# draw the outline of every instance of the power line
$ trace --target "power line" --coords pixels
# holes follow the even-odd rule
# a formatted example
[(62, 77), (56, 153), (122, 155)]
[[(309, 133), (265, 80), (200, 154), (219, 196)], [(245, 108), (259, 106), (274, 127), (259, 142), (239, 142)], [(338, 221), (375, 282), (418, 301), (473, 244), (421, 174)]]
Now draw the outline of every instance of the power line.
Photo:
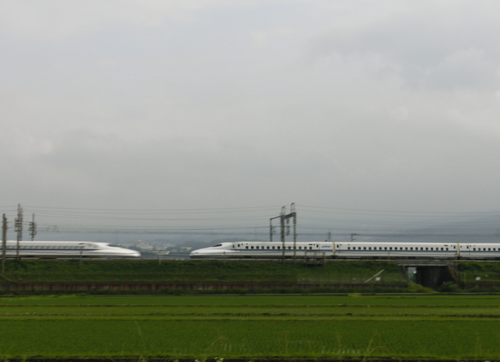
[(128, 209), (94, 208), (78, 208), (56, 207), (50, 207), (28, 206), (31, 209), (40, 211), (49, 210), (60, 210), (65, 212), (90, 213), (130, 213), (134, 214), (141, 213), (151, 214), (168, 213), (180, 214), (178, 213), (215, 213), (238, 212), (248, 212), (259, 211), (274, 210), (276, 206), (245, 207), (225, 208), (210, 208), (178, 209)]
[[(399, 215), (402, 214), (417, 214), (440, 215), (445, 214), (450, 216), (465, 215), (475, 215), (500, 214), (500, 211), (486, 211), (482, 212), (478, 211), (462, 212), (428, 211), (405, 211), (399, 210), (365, 209), (341, 208), (330, 207), (316, 206), (304, 205), (300, 205), (301, 209), (303, 208), (307, 209), (307, 208), (324, 210), (337, 210), (329, 213), (335, 213), (339, 211), (368, 212), (366, 213), (375, 214), (386, 213)], [(312, 210), (308, 210), (312, 212)], [(325, 211), (323, 212), (329, 212)]]

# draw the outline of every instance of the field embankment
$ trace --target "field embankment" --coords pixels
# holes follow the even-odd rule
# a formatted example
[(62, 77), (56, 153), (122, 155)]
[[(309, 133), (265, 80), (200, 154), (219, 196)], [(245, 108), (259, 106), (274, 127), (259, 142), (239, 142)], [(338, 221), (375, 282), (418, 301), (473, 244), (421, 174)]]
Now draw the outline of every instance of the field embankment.
[[(49, 260), (10, 260), (7, 264), (6, 272), (0, 283), (0, 292), (5, 293), (17, 292), (22, 293), (32, 292), (36, 293), (74, 291), (94, 293), (110, 293), (124, 291), (128, 293), (179, 293), (228, 292), (232, 293), (251, 292), (255, 293), (270, 292), (288, 292), (299, 293), (304, 290), (311, 292), (348, 292), (356, 291), (379, 292), (399, 292), (408, 290), (408, 284), (397, 265), (393, 263), (381, 262), (347, 262), (312, 265), (272, 262), (234, 262), (208, 261), (195, 262), (187, 261), (171, 261), (159, 263), (158, 261), (104, 261), (88, 262)], [(376, 273), (381, 273), (377, 278), (372, 278)]]
[[(6, 272), (0, 279), (0, 293), (16, 291), (23, 292), (71, 292), (78, 291), (96, 293), (125, 290), (144, 293), (155, 292), (167, 293), (224, 292), (282, 293), (287, 292), (299, 293), (304, 290), (311, 293), (360, 292), (393, 292), (424, 291), (424, 289), (408, 282), (402, 271), (395, 262), (369, 261), (337, 261), (314, 265), (273, 262), (174, 261), (123, 261), (33, 260), (8, 260), (6, 264)], [(457, 262), (456, 267), (456, 274), (460, 280), (460, 284), (448, 283), (437, 290), (447, 292), (500, 292), (500, 263)], [(116, 283), (128, 283), (127, 287)], [(140, 283), (151, 283), (141, 287)]]
[(208, 281), (289, 282), (304, 281), (346, 283), (365, 281), (379, 271), (384, 270), (379, 281), (387, 283), (404, 281), (399, 269), (395, 263), (364, 261), (355, 261), (328, 263), (321, 265), (311, 265), (274, 262), (235, 262), (209, 261), (164, 261), (160, 263), (156, 261), (97, 261), (93, 262), (85, 261), (81, 264), (77, 261), (45, 260), (8, 260), (6, 264), (5, 278), (14, 281), (44, 281), (48, 282), (99, 281), (107, 282), (122, 281), (164, 281), (195, 282)]

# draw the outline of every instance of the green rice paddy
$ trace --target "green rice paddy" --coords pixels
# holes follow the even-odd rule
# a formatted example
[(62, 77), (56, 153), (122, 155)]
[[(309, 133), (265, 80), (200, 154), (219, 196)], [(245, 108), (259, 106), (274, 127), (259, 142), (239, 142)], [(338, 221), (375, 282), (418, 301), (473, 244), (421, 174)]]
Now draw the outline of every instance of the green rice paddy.
[(434, 295), (410, 296), (363, 296), (355, 294), (343, 296), (206, 296), (77, 296), (0, 298), (0, 356), (4, 358), (41, 356), (46, 357), (60, 356), (101, 357), (167, 357), (172, 359), (217, 357), (221, 358), (288, 357), (338, 358), (351, 357), (381, 357), (455, 359), (497, 359), (500, 355), (500, 296), (456, 296)]

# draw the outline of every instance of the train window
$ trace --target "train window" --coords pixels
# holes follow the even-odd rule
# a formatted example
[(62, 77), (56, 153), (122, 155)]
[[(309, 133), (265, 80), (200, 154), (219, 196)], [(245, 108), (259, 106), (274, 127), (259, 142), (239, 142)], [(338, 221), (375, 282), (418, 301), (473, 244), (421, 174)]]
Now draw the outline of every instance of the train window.
[(246, 245), (246, 249), (249, 249), (248, 245), (247, 247)]
[(429, 250), (427, 246), (425, 249), (426, 251)]
[(491, 251), (490, 247), (489, 249), (488, 247), (488, 251)]
[(251, 246), (251, 249), (254, 249), (254, 246)]
[(233, 243), (232, 247), (235, 248), (235, 245)]
[(280, 246), (278, 246), (277, 249), (280, 249)]
[(272, 249), (275, 249), (275, 246), (272, 246)]
[(363, 250), (366, 250), (366, 247), (363, 247)]
[(447, 247), (446, 250), (447, 251), (450, 249)]
[(384, 250), (387, 250), (387, 247), (384, 247)]
[(442, 252), (444, 250), (442, 246), (441, 249)]
[(259, 249), (259, 246), (256, 246), (256, 249)]
[(290, 251), (292, 249), (290, 245), (288, 248)]
[(348, 247), (347, 250), (350, 250), (350, 247)]
[(483, 251), (486, 251), (486, 248), (483, 248)]
[(473, 251), (476, 251), (476, 248), (473, 248)]
[(222, 244), (218, 244), (213, 247), (218, 247), (222, 246)]
[(389, 247), (389, 250), (392, 250), (392, 247)]
[(405, 250), (408, 250), (408, 247), (405, 247)]
[(311, 246), (308, 248), (311, 250), (314, 248)]

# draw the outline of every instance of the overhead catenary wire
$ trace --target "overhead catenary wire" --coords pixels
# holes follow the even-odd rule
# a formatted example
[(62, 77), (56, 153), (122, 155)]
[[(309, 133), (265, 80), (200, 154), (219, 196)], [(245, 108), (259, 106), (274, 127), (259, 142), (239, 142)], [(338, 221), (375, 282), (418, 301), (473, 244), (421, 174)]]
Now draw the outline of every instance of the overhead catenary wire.
[(338, 207), (311, 206), (309, 205), (297, 205), (303, 210), (305, 210), (312, 212), (316, 212), (329, 213), (335, 213), (350, 214), (350, 212), (358, 214), (374, 215), (378, 215), (382, 216), (386, 214), (389, 216), (403, 216), (414, 217), (418, 215), (427, 216), (437, 216), (441, 215), (445, 217), (450, 216), (468, 216), (477, 215), (475, 216), (484, 215), (500, 215), (500, 211), (463, 211), (459, 212), (445, 211), (416, 211), (394, 210), (372, 209), (336, 208)]
[[(255, 230), (266, 230), (269, 226), (255, 225), (255, 220), (266, 220), (270, 214), (274, 214), (278, 207), (274, 206), (260, 206), (225, 208), (175, 209), (163, 209), (87, 208), (24, 206), (28, 210), (37, 212), (39, 231), (43, 233), (56, 230), (60, 232), (132, 233), (146, 233), (214, 235), (223, 233), (258, 234)], [(411, 237), (416, 236), (451, 237), (466, 236), (470, 237), (496, 235), (500, 233), (494, 219), (500, 218), (500, 212), (494, 211), (477, 212), (408, 211), (357, 209), (303, 205), (299, 205), (301, 214), (299, 235), (324, 235), (328, 233), (336, 237), (346, 236), (355, 233), (362, 237)], [(59, 221), (72, 219), (81, 221), (80, 225)], [(473, 225), (463, 224), (464, 217), (475, 221)], [(5, 208), (12, 211), (16, 210), (14, 206)], [(438, 228), (431, 232), (427, 228)], [(493, 220), (480, 220), (487, 217)]]

